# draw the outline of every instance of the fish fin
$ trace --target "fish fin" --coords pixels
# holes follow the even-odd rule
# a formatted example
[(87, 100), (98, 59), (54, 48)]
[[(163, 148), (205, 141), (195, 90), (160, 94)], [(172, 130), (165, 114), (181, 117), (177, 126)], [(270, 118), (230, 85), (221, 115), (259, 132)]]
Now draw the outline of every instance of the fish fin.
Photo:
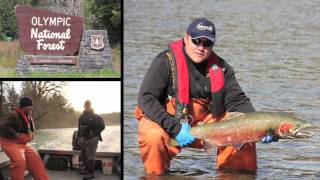
[(246, 113), (238, 112), (228, 112), (226, 117), (225, 117), (222, 119), (220, 120), (226, 120), (237, 117), (244, 115)]
[(212, 149), (216, 146), (213, 142), (207, 139), (204, 139), (203, 142), (203, 148), (206, 152), (211, 153)]
[(179, 146), (179, 144), (175, 139), (171, 138), (170, 138), (168, 143), (170, 147), (171, 146), (175, 147)]

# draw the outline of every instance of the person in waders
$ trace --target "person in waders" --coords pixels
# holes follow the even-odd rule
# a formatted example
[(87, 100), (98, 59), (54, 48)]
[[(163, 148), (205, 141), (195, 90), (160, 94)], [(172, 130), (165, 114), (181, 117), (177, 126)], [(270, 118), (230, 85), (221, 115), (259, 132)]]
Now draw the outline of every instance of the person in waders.
[(13, 108), (9, 113), (4, 116), (0, 122), (0, 141), (2, 149), (10, 159), (10, 175), (12, 180), (24, 180), (24, 174), (25, 170), (28, 170), (34, 178), (36, 180), (49, 180), (46, 170), (42, 161), (38, 153), (34, 150), (32, 146), (28, 144), (33, 138), (33, 134), (35, 130), (34, 123), (31, 115), (33, 107), (32, 100), (28, 97), (24, 97), (20, 99), (19, 108)]
[(83, 164), (81, 171), (80, 169), (80, 174), (85, 175), (83, 178), (85, 180), (93, 179), (94, 177), (95, 165), (95, 156), (99, 140), (102, 141), (101, 131), (102, 133), (103, 129), (104, 131), (105, 125), (102, 119), (102, 118), (95, 114), (94, 111), (91, 106), (91, 103), (88, 99), (84, 104), (84, 110), (82, 115), (80, 116), (78, 126), (78, 137), (82, 143), (81, 147), (81, 157)]
[[(182, 147), (203, 148), (203, 141), (196, 139), (190, 133), (190, 128), (201, 123), (210, 123), (219, 121), (228, 116), (228, 112), (242, 112), (246, 113), (255, 111), (249, 98), (245, 95), (237, 81), (233, 68), (213, 51), (213, 47), (216, 41), (216, 36), (215, 27), (213, 23), (205, 18), (198, 18), (191, 22), (185, 33), (184, 37), (176, 41), (171, 42), (168, 49), (158, 54), (151, 64), (142, 82), (138, 98), (138, 105), (135, 111), (135, 117), (139, 120), (138, 133), (138, 141), (140, 148), (141, 158), (143, 162), (145, 171), (148, 174), (162, 175), (168, 171), (170, 167), (170, 162), (174, 156), (181, 152)], [(256, 171), (257, 167), (256, 152), (256, 148), (255, 143), (246, 143), (238, 150), (232, 146), (222, 147), (217, 148), (216, 168), (220, 170), (223, 169)], [(277, 141), (277, 137), (273, 135), (269, 135), (262, 140), (266, 143)], [(170, 138), (175, 138), (180, 146), (176, 147), (169, 146), (168, 142)]]

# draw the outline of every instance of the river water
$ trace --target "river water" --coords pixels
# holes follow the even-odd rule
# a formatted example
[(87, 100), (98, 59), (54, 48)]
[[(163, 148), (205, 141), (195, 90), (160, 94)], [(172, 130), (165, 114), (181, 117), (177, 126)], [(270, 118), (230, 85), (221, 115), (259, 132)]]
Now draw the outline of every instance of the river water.
[[(36, 131), (34, 140), (30, 143), (37, 149), (61, 150), (69, 151), (72, 150), (72, 138), (74, 130), (78, 130), (75, 128), (62, 128), (58, 129), (39, 129), (41, 130)], [(119, 126), (105, 126), (107, 127), (103, 130), (101, 134), (103, 141), (99, 141), (97, 149), (97, 152), (121, 153), (121, 127)]]
[[(132, 115), (137, 102), (137, 96), (142, 79), (149, 65), (157, 54), (166, 48), (168, 43), (183, 36), (186, 28), (193, 19), (199, 17), (205, 17), (213, 21), (216, 26), (217, 41), (214, 48), (215, 52), (234, 67), (238, 81), (252, 102), (257, 111), (287, 112), (312, 122), (319, 127), (320, 103), (320, 0), (271, 0), (265, 1), (243, 0), (164, 0), (160, 1), (142, 0), (124, 0), (124, 173), (125, 179), (146, 179), (140, 157), (137, 139), (137, 122)], [(302, 179), (320, 179), (320, 128), (314, 130), (315, 136), (309, 139), (299, 140), (281, 140), (277, 143), (267, 144), (257, 143), (258, 170), (256, 174), (251, 174), (215, 171), (215, 152), (207, 153), (201, 150), (185, 149), (172, 161), (171, 174), (156, 179)]]

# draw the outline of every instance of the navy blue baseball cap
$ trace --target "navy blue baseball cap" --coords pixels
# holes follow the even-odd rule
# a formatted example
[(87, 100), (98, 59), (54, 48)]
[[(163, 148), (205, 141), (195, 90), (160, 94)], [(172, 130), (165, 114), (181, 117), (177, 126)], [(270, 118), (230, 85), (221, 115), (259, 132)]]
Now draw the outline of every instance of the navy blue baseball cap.
[(19, 106), (20, 108), (28, 106), (33, 106), (32, 99), (29, 97), (22, 97), (19, 102)]
[(215, 27), (213, 23), (212, 22), (205, 18), (198, 18), (191, 22), (191, 23), (187, 29), (187, 33), (194, 39), (203, 37), (208, 39), (214, 43), (215, 43)]

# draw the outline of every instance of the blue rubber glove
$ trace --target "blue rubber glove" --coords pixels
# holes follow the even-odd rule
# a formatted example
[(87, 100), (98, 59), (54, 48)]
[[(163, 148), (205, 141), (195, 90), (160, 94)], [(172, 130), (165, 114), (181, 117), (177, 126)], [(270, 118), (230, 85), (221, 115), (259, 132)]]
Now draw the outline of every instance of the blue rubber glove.
[(263, 143), (266, 143), (277, 142), (279, 138), (277, 138), (279, 137), (272, 134), (273, 133), (268, 133), (266, 136), (261, 139), (262, 144)]
[(190, 134), (190, 132), (191, 126), (187, 123), (182, 123), (182, 126), (177, 136), (176, 135), (176, 139), (180, 146), (183, 147), (188, 145), (192, 143), (195, 139), (195, 137)]

